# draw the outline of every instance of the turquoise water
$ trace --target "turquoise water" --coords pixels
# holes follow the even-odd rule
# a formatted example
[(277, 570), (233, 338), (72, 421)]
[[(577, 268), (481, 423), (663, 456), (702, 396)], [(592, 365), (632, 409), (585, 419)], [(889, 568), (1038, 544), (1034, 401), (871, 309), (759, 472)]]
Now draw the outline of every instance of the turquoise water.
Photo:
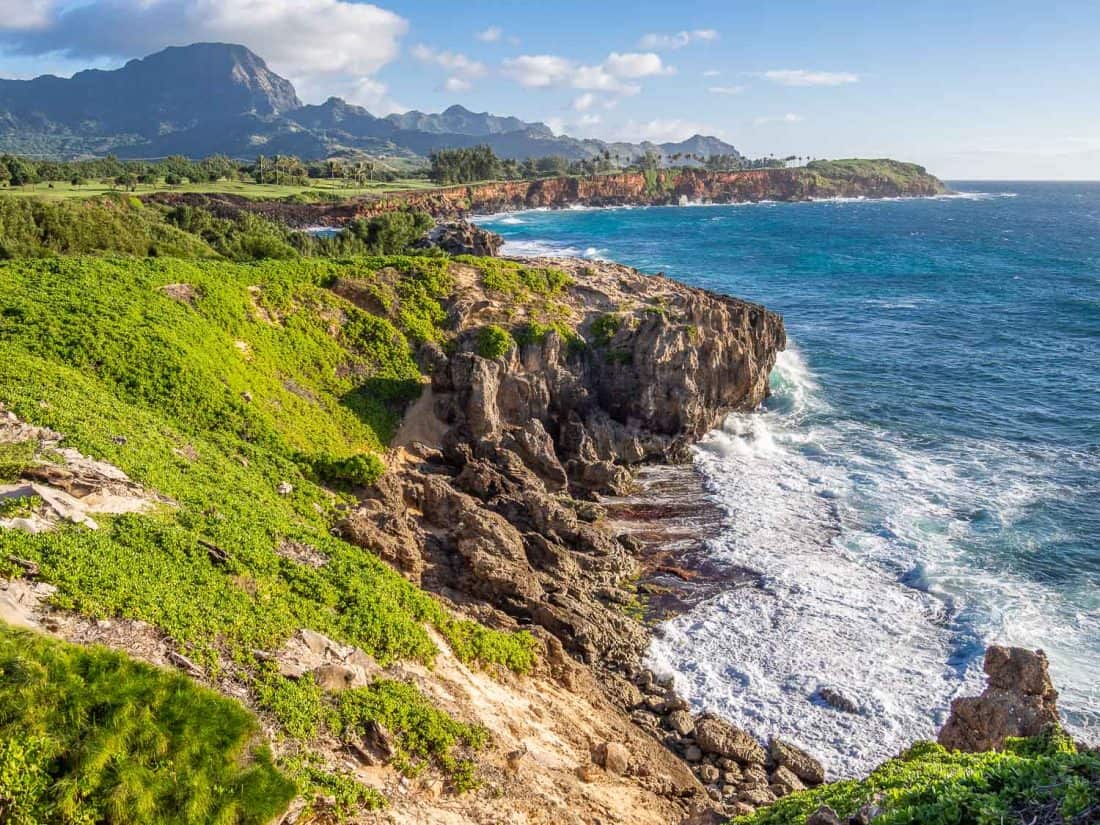
[[(706, 288), (759, 301), (784, 315), (792, 344), (772, 375), (773, 396), (757, 414), (733, 416), (695, 451), (697, 464), (730, 519), (711, 552), (762, 573), (762, 586), (732, 589), (665, 625), (650, 654), (653, 664), (672, 671), (694, 704), (724, 713), (762, 736), (780, 733), (815, 751), (840, 776), (862, 770), (917, 738), (933, 734), (952, 697), (980, 688), (980, 652), (993, 641), (1044, 648), (1050, 657), (1066, 720), (1084, 738), (1100, 739), (1100, 184), (956, 183), (957, 197), (906, 200), (528, 212), (478, 220), (507, 239), (506, 253), (604, 256)], [(861, 707), (859, 715), (840, 713), (815, 698), (824, 685), (838, 689)]]

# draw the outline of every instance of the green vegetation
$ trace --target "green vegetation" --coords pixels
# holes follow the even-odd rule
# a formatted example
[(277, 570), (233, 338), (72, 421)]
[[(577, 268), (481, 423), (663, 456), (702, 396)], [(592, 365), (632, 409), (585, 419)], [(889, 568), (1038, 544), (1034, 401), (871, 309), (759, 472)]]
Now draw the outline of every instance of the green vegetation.
[(458, 256), (455, 260), (472, 265), (481, 271), (483, 285), (489, 290), (505, 294), (515, 299), (523, 300), (535, 296), (553, 296), (574, 282), (567, 273), (552, 267), (542, 268), (530, 267), (498, 258), (480, 258), (469, 256)]
[(355, 222), (333, 237), (319, 237), (293, 230), (254, 213), (242, 212), (233, 218), (218, 218), (205, 209), (190, 206), (166, 207), (144, 203), (132, 196), (116, 194), (82, 202), (0, 197), (0, 259), (89, 254), (119, 254), (140, 257), (219, 258), (240, 261), (318, 257), (341, 258), (368, 255), (391, 255), (406, 252), (427, 233), (433, 222), (426, 213), (402, 210)]
[(0, 443), (0, 483), (16, 481), (23, 471), (32, 463), (34, 456), (33, 446), (27, 443)]
[(516, 343), (508, 331), (495, 324), (490, 324), (480, 329), (477, 338), (477, 353), (483, 358), (494, 360), (503, 356), (509, 352)]
[(532, 321), (524, 324), (512, 334), (519, 346), (535, 343), (542, 344), (551, 332), (557, 333), (562, 340), (569, 347), (574, 347), (581, 343), (581, 339), (572, 328), (561, 322), (544, 323), (536, 321)]
[(601, 347), (609, 346), (614, 336), (622, 326), (624, 322), (623, 316), (618, 313), (606, 313), (596, 318), (592, 323), (590, 329), (595, 345)]
[(950, 752), (931, 742), (918, 743), (897, 758), (884, 763), (865, 779), (838, 782), (810, 791), (796, 793), (755, 814), (733, 820), (738, 825), (803, 825), (808, 815), (822, 805), (831, 806), (843, 820), (871, 802), (882, 810), (874, 821), (886, 825), (1011, 825), (1096, 822), (1100, 808), (1100, 754), (1078, 751), (1068, 737), (1057, 731), (1045, 736), (1028, 740), (1009, 740), (1004, 751), (974, 754)]
[(878, 178), (887, 180), (904, 190), (927, 181), (927, 172), (924, 167), (915, 164), (901, 162), (889, 159), (842, 159), (838, 160), (817, 160), (807, 163), (805, 167), (806, 172), (812, 173), (817, 180), (826, 184), (856, 178)]
[(265, 823), (281, 812), (294, 794), (294, 785), (276, 770), (268, 750), (255, 744), (260, 729), (254, 718), (237, 703), (185, 679), (100, 648), (82, 648), (0, 625), (0, 821), (21, 825), (49, 822), (79, 825), (101, 822), (189, 823)]
[[(426, 627), (435, 628), (462, 661), (525, 672), (533, 666), (535, 642), (527, 633), (505, 634), (453, 616), (436, 600), (411, 584), (376, 557), (333, 536), (332, 529), (351, 497), (344, 489), (371, 482), (381, 469), (380, 452), (393, 434), (405, 402), (417, 396), (423, 379), (412, 357), (412, 342), (442, 335), (439, 297), (450, 288), (447, 259), (392, 256), (338, 261), (314, 259), (241, 263), (214, 260), (54, 258), (0, 262), (0, 402), (22, 419), (65, 433), (65, 445), (114, 464), (173, 502), (151, 513), (100, 517), (98, 532), (72, 525), (46, 535), (0, 530), (0, 577), (22, 574), (9, 555), (38, 565), (40, 578), (58, 587), (52, 603), (94, 617), (122, 617), (145, 621), (167, 634), (183, 653), (216, 674), (225, 660), (283, 724), (282, 736), (310, 740), (318, 725), (292, 696), (275, 696), (256, 651), (275, 651), (296, 630), (304, 626), (365, 650), (383, 664), (402, 658), (430, 663), (437, 652)], [(5, 476), (16, 477), (34, 457), (27, 446), (5, 447), (0, 460)], [(471, 779), (466, 764), (448, 748), (430, 755), (462, 787)], [(306, 545), (326, 561), (320, 568), (298, 563), (279, 553), (284, 545)], [(389, 704), (415, 715), (414, 690), (383, 693)], [(411, 766), (429, 758), (412, 740), (405, 747)], [(359, 294), (385, 296), (383, 306), (357, 307)], [(112, 805), (98, 784), (87, 792), (95, 805)], [(66, 765), (57, 765), (66, 782), (47, 782), (49, 795), (70, 784)], [(316, 789), (320, 768), (310, 769), (299, 787)], [(373, 806), (378, 800), (353, 788), (345, 796)], [(242, 807), (263, 822), (266, 809), (245, 800)], [(32, 789), (19, 792), (19, 804), (38, 805)], [(347, 776), (324, 780), (345, 787)], [(140, 701), (127, 712), (140, 716)]]

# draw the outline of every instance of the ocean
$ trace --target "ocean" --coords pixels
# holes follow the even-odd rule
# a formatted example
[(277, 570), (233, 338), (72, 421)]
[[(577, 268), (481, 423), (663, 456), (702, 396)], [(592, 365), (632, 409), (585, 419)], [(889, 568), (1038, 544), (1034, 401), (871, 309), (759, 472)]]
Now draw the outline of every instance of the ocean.
[[(772, 397), (756, 413), (732, 416), (696, 447), (695, 463), (727, 520), (708, 552), (758, 573), (658, 627), (648, 656), (655, 669), (675, 673), (678, 688), (700, 709), (714, 710), (762, 737), (779, 734), (822, 758), (834, 777), (860, 774), (917, 739), (934, 737), (952, 698), (981, 691), (981, 652), (993, 641), (1046, 650), (1068, 728), (1086, 740), (1100, 741), (1100, 184), (953, 182), (954, 196), (918, 199), (539, 211), (478, 218), (478, 223), (506, 237), (505, 255), (577, 255), (612, 259), (704, 288), (760, 302), (784, 316), (791, 343), (771, 375)], [(827, 686), (851, 700), (859, 713), (838, 711), (819, 696)]]

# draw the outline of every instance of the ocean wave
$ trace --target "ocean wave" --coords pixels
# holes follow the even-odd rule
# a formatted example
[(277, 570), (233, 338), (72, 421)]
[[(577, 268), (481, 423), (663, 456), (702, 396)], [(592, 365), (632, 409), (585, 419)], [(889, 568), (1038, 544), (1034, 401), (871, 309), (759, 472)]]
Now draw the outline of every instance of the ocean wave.
[[(1026, 518), (1035, 504), (1066, 493), (1045, 472), (1048, 462), (1077, 460), (1067, 455), (1023, 454), (1013, 445), (977, 440), (944, 443), (934, 450), (923, 449), (882, 428), (846, 419), (831, 405), (802, 355), (794, 347), (781, 354), (772, 375), (772, 395), (761, 413), (734, 415), (699, 443), (694, 458), (715, 501), (727, 511), (729, 528), (710, 544), (711, 553), (729, 563), (758, 571), (763, 586), (732, 589), (664, 625), (648, 656), (652, 667), (676, 674), (677, 685), (696, 705), (725, 715), (762, 738), (777, 734), (811, 750), (838, 776), (858, 775), (916, 740), (933, 736), (953, 698), (981, 690), (980, 656), (986, 644), (999, 641), (1047, 649), (1070, 727), (1088, 737), (1100, 724), (1096, 685), (1100, 679), (1100, 657), (1089, 652), (1100, 629), (1100, 596), (1078, 593), (1074, 608), (1052, 617), (1052, 606), (1060, 602), (1051, 586), (1022, 577), (974, 549), (973, 535)], [(828, 685), (859, 704), (860, 714), (845, 714), (814, 700), (817, 691)]]

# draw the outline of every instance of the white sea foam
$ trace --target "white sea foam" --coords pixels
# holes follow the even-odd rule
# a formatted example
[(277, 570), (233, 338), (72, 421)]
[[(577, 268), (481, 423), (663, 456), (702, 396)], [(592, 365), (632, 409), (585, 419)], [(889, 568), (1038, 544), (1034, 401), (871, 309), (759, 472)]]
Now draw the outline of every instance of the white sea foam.
[[(1078, 609), (1053, 617), (1050, 606), (1062, 602), (1044, 585), (1017, 577), (993, 559), (974, 559), (962, 545), (984, 518), (1001, 527), (1013, 524), (1033, 502), (1060, 494), (1044, 471), (1049, 460), (1068, 461), (1069, 456), (1020, 455), (1018, 449), (992, 441), (946, 445), (937, 451), (918, 449), (891, 433), (836, 415), (797, 349), (781, 354), (772, 379), (774, 396), (763, 413), (735, 415), (698, 445), (695, 460), (717, 502), (729, 512), (729, 527), (711, 544), (711, 551), (725, 560), (759, 572), (762, 586), (731, 589), (666, 624), (649, 651), (652, 666), (676, 674), (678, 685), (697, 707), (721, 712), (761, 737), (780, 735), (817, 753), (837, 776), (859, 774), (916, 740), (933, 736), (954, 696), (977, 692), (982, 684), (978, 656), (986, 643), (998, 641), (1046, 648), (1072, 728), (1087, 735), (1100, 723), (1100, 697), (1090, 685), (1100, 684), (1100, 659), (1087, 653), (1100, 631), (1100, 595), (1083, 593), (1067, 601)], [(842, 713), (814, 699), (815, 691), (828, 685), (859, 704), (860, 714)]]

